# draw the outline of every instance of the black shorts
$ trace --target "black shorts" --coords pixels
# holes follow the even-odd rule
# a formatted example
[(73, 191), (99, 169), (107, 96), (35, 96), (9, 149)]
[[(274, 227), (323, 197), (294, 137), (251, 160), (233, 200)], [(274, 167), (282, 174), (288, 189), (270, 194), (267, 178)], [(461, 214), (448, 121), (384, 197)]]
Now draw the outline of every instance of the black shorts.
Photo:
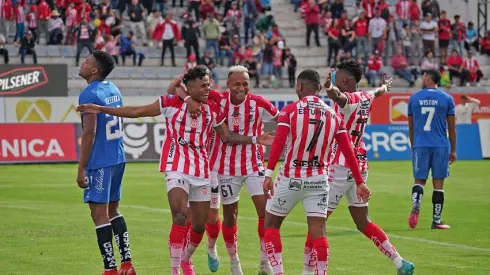
[(439, 39), (439, 47), (442, 48), (448, 48), (449, 44), (449, 40), (443, 40)]

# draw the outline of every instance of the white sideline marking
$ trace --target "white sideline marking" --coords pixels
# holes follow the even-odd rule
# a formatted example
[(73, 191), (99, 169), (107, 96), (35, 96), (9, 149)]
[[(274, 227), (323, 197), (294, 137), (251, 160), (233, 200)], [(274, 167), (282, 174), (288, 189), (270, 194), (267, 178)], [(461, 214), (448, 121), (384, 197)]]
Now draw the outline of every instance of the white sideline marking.
[[(431, 244), (451, 247), (461, 249), (471, 250), (485, 252), (490, 253), (490, 249), (484, 248), (475, 247), (471, 246), (446, 242), (442, 242), (413, 237), (401, 236), (390, 234), (388, 236), (391, 238), (404, 239), (423, 243), (427, 243)], [(122, 208), (126, 207), (131, 208), (158, 212), (162, 212), (169, 213), (170, 209), (156, 208), (146, 206), (130, 205), (121, 205)], [(345, 231), (358, 232), (358, 230), (346, 227), (342, 227), (328, 226), (328, 228)], [(292, 225), (300, 226), (304, 226), (307, 224), (303, 223), (285, 220), (284, 223)], [(251, 220), (255, 221), (257, 218), (239, 216), (240, 219)]]

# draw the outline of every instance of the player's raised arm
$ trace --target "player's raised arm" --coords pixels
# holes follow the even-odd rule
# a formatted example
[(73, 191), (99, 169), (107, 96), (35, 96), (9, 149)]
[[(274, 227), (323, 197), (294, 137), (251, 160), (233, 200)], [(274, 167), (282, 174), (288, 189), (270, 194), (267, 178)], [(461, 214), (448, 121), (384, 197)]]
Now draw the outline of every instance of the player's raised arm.
[(273, 142), (269, 156), (268, 162), (267, 169), (265, 173), (265, 178), (263, 188), (264, 188), (264, 192), (268, 198), (272, 198), (274, 194), (272, 178), (271, 178), (277, 164), (279, 160), (281, 153), (285, 146), (287, 137), (289, 135), (290, 127), (288, 123), (283, 122), (279, 122), (276, 131), (276, 135)]
[(80, 188), (88, 188), (87, 184), (85, 181), (85, 168), (91, 153), (94, 141), (96, 131), (97, 119), (96, 114), (84, 114), (82, 117), (83, 128), (83, 132), (81, 140), (80, 155), (78, 167), (77, 183)]
[(457, 158), (456, 153), (456, 133), (455, 112), (455, 105), (454, 100), (452, 96), (448, 96), (448, 97), (450, 101), (448, 106), (447, 121), (448, 127), (448, 131), (451, 148), (449, 163), (451, 164), (455, 162)]
[(274, 138), (274, 133), (265, 133), (259, 136), (245, 136), (237, 134), (229, 130), (227, 124), (223, 122), (214, 128), (214, 129), (221, 139), (223, 143), (228, 144), (259, 144), (268, 146), (272, 145)]
[(380, 97), (382, 95), (386, 92), (391, 90), (392, 83), (394, 78), (386, 79), (386, 75), (384, 72), (381, 79), (381, 86), (375, 89), (376, 90), (370, 90), (366, 92), (369, 94), (370, 94), (376, 98)]
[(93, 104), (82, 104), (77, 107), (77, 111), (83, 113), (89, 113), (93, 114), (100, 113), (104, 113), (115, 116), (120, 117), (132, 118), (145, 117), (153, 117), (157, 116), (161, 114), (160, 104), (160, 100), (158, 100), (153, 103), (148, 105), (138, 106), (111, 107), (101, 106)]
[(335, 102), (342, 108), (345, 106), (348, 100), (346, 96), (347, 95), (342, 94), (339, 89), (331, 83), (331, 80), (332, 74), (334, 70), (332, 69), (328, 74), (325, 79), (324, 83), (324, 87), (326, 90), (328, 96), (331, 100)]

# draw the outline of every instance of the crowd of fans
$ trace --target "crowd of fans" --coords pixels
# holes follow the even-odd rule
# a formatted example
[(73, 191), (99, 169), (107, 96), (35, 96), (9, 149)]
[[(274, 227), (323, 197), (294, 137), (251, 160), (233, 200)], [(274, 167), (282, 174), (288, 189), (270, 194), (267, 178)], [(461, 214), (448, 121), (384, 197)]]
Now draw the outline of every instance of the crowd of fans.
[[(132, 57), (134, 65), (142, 65), (145, 58), (144, 51), (138, 49), (136, 45), (161, 48), (161, 66), (165, 66), (165, 55), (170, 52), (171, 66), (176, 66), (174, 47), (182, 46), (186, 49), (188, 58), (187, 69), (199, 64), (204, 64), (213, 69), (217, 66), (228, 66), (236, 64), (243, 64), (249, 68), (257, 86), (259, 87), (262, 79), (269, 80), (270, 85), (280, 86), (283, 67), (287, 68), (291, 87), (294, 83), (296, 61), (290, 50), (285, 47), (286, 42), (271, 14), (270, 0), (245, 0), (241, 2), (226, 0), (189, 0), (186, 10), (181, 9), (181, 14), (175, 14), (175, 8), (171, 8), (168, 0), (0, 0), (0, 55), (5, 56), (4, 62), (8, 64), (8, 51), (2, 45), (13, 43), (20, 47), (19, 52), (23, 64), (25, 54), (32, 54), (36, 63), (35, 45), (41, 43), (41, 36), (47, 45), (77, 45), (76, 65), (78, 65), (81, 51), (86, 48), (91, 52), (95, 49), (101, 49), (110, 53), (118, 64), (125, 65), (126, 57)], [(15, 35), (12, 41), (8, 35), (11, 28), (15, 28)], [(216, 70), (212, 70), (217, 84), (219, 80)], [(178, 3), (174, 0), (173, 7)]]
[[(452, 22), (445, 11), (440, 11), (439, 4), (436, 0), (423, 0), (420, 4), (415, 0), (398, 0), (393, 9), (385, 0), (357, 0), (354, 8), (348, 11), (344, 9), (343, 0), (321, 0), (317, 2), (313, 0), (292, 0), (296, 10), (300, 10), (306, 24), (306, 46), (310, 47), (310, 35), (314, 34), (316, 45), (320, 47), (319, 33), (322, 29), (326, 37), (327, 55), (327, 65), (332, 66), (342, 60), (355, 58), (365, 66), (366, 77), (370, 85), (375, 86), (385, 66), (391, 66), (395, 75), (406, 80), (412, 87), (419, 74), (431, 68), (437, 68), (441, 70), (445, 86), (451, 86), (453, 75), (460, 78), (459, 85), (478, 84), (483, 77), (480, 67), (474, 56), (475, 50), (490, 55), (490, 33), (480, 39), (473, 22), (463, 23), (459, 15), (455, 15)], [(435, 58), (436, 52), (440, 58)]]

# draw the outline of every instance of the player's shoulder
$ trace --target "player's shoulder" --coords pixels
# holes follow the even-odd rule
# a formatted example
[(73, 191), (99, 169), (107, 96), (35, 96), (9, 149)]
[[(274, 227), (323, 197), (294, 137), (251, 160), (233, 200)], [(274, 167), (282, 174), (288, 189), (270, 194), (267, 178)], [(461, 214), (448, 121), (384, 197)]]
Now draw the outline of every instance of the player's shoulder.
[(181, 98), (175, 95), (170, 95), (166, 94), (168, 95), (163, 95), (159, 97), (160, 103), (162, 108), (167, 107), (180, 107), (184, 102)]
[(298, 100), (283, 107), (280, 111), (280, 115), (291, 114), (292, 114), (297, 111), (299, 103), (302, 101)]
[(206, 103), (206, 104), (212, 112), (216, 112), (216, 113), (220, 111), (220, 105), (212, 100), (208, 100)]

